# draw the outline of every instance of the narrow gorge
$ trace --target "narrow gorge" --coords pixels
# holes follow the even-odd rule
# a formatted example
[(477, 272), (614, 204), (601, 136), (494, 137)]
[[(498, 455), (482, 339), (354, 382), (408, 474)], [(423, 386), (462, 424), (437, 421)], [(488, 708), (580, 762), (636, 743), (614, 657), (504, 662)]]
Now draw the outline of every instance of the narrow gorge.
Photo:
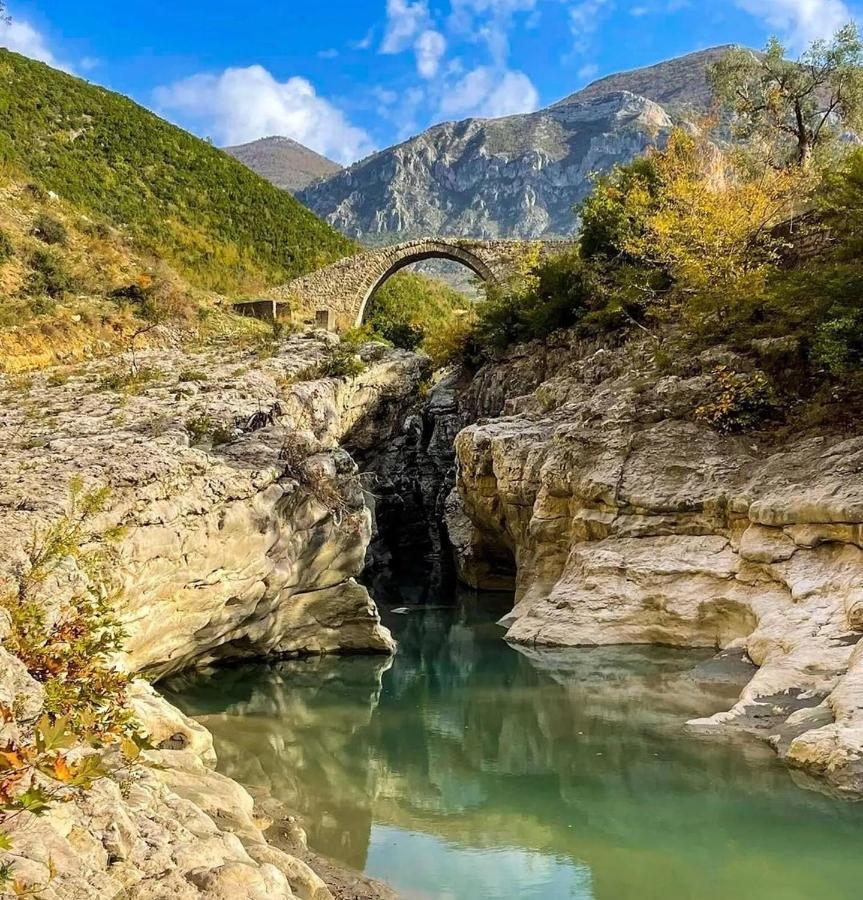
[[(152, 376), (133, 395), (120, 395), (105, 386), (111, 370), (103, 362), (82, 366), (69, 378), (6, 379), (2, 430), (10, 450), (2, 488), (3, 569), (9, 580), (24, 568), (34, 537), (69, 510), (69, 484), (111, 485), (111, 499), (92, 524), (93, 536), (123, 529), (114, 564), (126, 670), (157, 680), (156, 691), (140, 678), (129, 688), (132, 706), (151, 743), (129, 773), (97, 782), (96, 792), (13, 832), (20, 874), (66, 898), (134, 887), (136, 897), (186, 896), (387, 897), (387, 889), (351, 870), (364, 868), (362, 851), (334, 865), (309, 851), (293, 815), (310, 802), (279, 779), (313, 772), (319, 761), (286, 761), (278, 779), (261, 777), (256, 749), (232, 750), (230, 734), (191, 700), (208, 684), (233, 684), (237, 663), (338, 654), (381, 654), (361, 682), (380, 703), (380, 680), (396, 647), (374, 600), (421, 623), (451, 597), (456, 580), (476, 591), (473, 608), (496, 610), (511, 642), (542, 672), (559, 670), (587, 686), (609, 665), (658, 667), (666, 695), (649, 703), (692, 710), (688, 731), (732, 743), (741, 730), (768, 742), (812, 791), (854, 797), (861, 794), (859, 653), (861, 550), (860, 438), (823, 434), (726, 437), (694, 420), (693, 409), (717, 363), (744, 368), (752, 363), (725, 350), (710, 351), (677, 371), (659, 365), (649, 340), (602, 345), (562, 331), (549, 341), (519, 346), (475, 371), (456, 367), (431, 381), (428, 357), (371, 343), (355, 349), (364, 369), (352, 378), (325, 376), (340, 339), (323, 332), (307, 332), (259, 349), (212, 352), (145, 351), (135, 363)], [(72, 555), (38, 589), (49, 617), (93, 588)], [(618, 662), (577, 649), (553, 662), (546, 649), (636, 645), (704, 649), (699, 657)], [(7, 653), (2, 701), (38, 719), (42, 701), (38, 686)], [(369, 666), (295, 662), (281, 690), (339, 683)], [(413, 629), (397, 631), (410, 667)], [(338, 856), (313, 823), (314, 848)], [(162, 684), (192, 719), (159, 696)], [(222, 774), (215, 772), (212, 719)], [(312, 787), (317, 804), (332, 788)]]
[[(354, 35), (362, 16), (309, 7), (290, 26), (331, 38), (304, 61), (328, 86), (249, 62), (195, 75), (188, 60), (223, 58), (208, 42), (225, 21), (165, 44), (153, 34), (153, 58), (180, 80), (147, 88), (193, 134), (122, 95), (77, 77), (96, 57), (59, 67), (5, 48), (32, 32), (0, 3), (0, 897), (84, 900), (859, 900), (863, 878), (863, 161), (863, 39), (856, 25), (825, 16), (827, 32), (794, 60), (776, 38), (755, 53), (710, 21), (679, 46), (734, 42), (583, 84), (549, 49), (558, 33), (596, 38), (621, 5), (511, 3), (503, 16), (489, 2), (387, 3)], [(540, 97), (502, 32), (518, 21), (518, 45), (557, 72)], [(272, 47), (297, 49), (282, 22), (272, 24)], [(641, 30), (655, 10), (638, 9), (618, 36)], [(229, 19), (233, 47), (255, 14)], [(645, 62), (623, 38), (617, 62)], [(689, 4), (675, 3), (664, 17), (690, 16)]]

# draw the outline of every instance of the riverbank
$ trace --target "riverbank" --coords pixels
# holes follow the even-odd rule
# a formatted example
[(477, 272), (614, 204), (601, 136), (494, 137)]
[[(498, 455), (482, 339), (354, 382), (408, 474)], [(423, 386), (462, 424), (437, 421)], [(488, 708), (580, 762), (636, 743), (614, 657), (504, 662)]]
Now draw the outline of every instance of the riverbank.
[[(335, 337), (319, 331), (239, 348), (209, 348), (199, 352), (156, 350), (1, 381), (0, 429), (5, 458), (0, 477), (0, 595), (12, 597), (0, 637), (5, 647), (24, 647), (36, 627), (60, 656), (71, 651), (64, 630), (71, 614), (95, 617), (74, 626), (122, 634), (122, 651), (114, 661), (127, 673), (158, 679), (171, 672), (232, 659), (342, 652), (393, 653), (394, 645), (366, 589), (358, 583), (371, 528), (357, 467), (339, 445), (348, 433), (359, 443), (388, 439), (414, 401), (429, 364), (422, 357), (373, 345), (341, 349)], [(50, 659), (34, 674), (5, 650), (0, 706), (7, 711), (6, 749), (35, 754), (27, 773), (46, 800), (38, 811), (19, 810), (9, 830), (11, 871), (21, 889), (47, 891), (63, 898), (132, 891), (136, 897), (299, 897), (326, 900), (332, 893), (307, 864), (267, 843), (251, 797), (241, 786), (215, 773), (211, 737), (135, 678), (128, 689), (131, 721), (118, 723), (115, 739), (75, 720), (65, 718), (56, 749), (45, 744), (41, 714), (59, 715)], [(89, 742), (100, 748), (89, 767), (100, 777), (78, 777)], [(111, 664), (99, 646), (91, 680), (106, 678)], [(330, 375), (339, 352), (353, 367), (353, 378)], [(110, 704), (123, 703), (119, 683)], [(96, 716), (109, 700), (95, 697)]]

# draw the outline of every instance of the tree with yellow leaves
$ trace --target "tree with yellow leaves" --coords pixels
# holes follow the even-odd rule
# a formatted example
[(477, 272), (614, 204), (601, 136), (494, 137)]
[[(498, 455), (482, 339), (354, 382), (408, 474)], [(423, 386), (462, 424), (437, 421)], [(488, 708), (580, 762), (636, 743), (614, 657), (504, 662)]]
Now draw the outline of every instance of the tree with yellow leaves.
[(595, 189), (580, 209), (582, 222), (581, 249), (586, 260), (602, 270), (605, 289), (630, 315), (657, 320), (680, 315), (692, 325), (703, 326), (710, 321), (727, 317), (760, 296), (782, 250), (782, 241), (771, 228), (789, 217), (808, 190), (808, 178), (803, 172), (752, 165), (744, 154), (723, 153), (705, 139), (678, 128), (671, 135), (665, 149), (655, 151), (599, 180)]

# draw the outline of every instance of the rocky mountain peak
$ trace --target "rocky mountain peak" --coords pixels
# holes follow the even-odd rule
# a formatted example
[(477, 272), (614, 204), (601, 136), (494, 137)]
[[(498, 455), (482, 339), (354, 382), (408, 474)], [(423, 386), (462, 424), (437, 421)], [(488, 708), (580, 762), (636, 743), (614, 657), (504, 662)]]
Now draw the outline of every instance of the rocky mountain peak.
[(676, 121), (706, 112), (711, 102), (706, 69), (729, 48), (715, 47), (633, 71), (608, 76), (542, 110), (498, 119), (470, 119), (439, 124), (397, 146), (384, 150), (300, 191), (297, 197), (317, 214), (348, 235), (374, 243), (389, 243), (427, 234), (496, 238), (501, 237), (530, 238), (572, 235), (578, 226), (573, 208), (589, 193), (592, 174), (631, 160), (652, 145), (661, 144)]

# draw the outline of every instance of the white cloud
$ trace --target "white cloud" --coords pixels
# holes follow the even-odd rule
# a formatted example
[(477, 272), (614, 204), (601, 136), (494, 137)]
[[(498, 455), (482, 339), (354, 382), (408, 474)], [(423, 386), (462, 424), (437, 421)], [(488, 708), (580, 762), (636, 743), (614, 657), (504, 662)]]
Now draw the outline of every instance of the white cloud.
[(481, 66), (472, 70), (448, 90), (441, 104), (440, 113), (445, 116), (471, 116), (493, 118), (534, 111), (537, 107), (539, 99), (538, 93), (531, 81), (523, 72), (508, 70), (502, 72), (492, 67)]
[(538, 0), (452, 0), (452, 13), (450, 19), (450, 26), (454, 31), (468, 35), (480, 37), (488, 46), (493, 62), (498, 66), (504, 66), (509, 53), (509, 35), (514, 15), (520, 12), (532, 12), (537, 6)]
[(416, 39), (426, 27), (429, 21), (429, 13), (426, 0), (419, 0), (413, 4), (406, 0), (387, 0), (387, 27), (380, 50), (383, 54), (393, 54), (401, 52), (413, 45)]
[(415, 48), (418, 72), (424, 79), (432, 79), (438, 72), (441, 60), (446, 52), (447, 44), (446, 40), (442, 34), (428, 28), (420, 34), (415, 43)]
[(161, 109), (181, 114), (199, 133), (209, 135), (222, 145), (243, 143), (269, 135), (281, 135), (290, 137), (315, 150), (340, 162), (352, 162), (373, 150), (368, 133), (350, 123), (339, 109), (316, 93), (311, 83), (303, 78), (295, 76), (281, 83), (259, 64), (244, 68), (230, 68), (219, 74), (199, 74), (157, 89), (155, 93), (156, 103)]
[(45, 37), (35, 28), (27, 22), (17, 18), (10, 21), (0, 20), (0, 46), (4, 47), (27, 57), (44, 62), (56, 68), (72, 72), (71, 66), (60, 61), (49, 48)]
[(761, 19), (772, 29), (778, 30), (794, 49), (801, 50), (814, 39), (827, 38), (854, 18), (844, 0), (734, 0), (736, 6)]
[(574, 40), (574, 51), (582, 53), (587, 52), (591, 47), (595, 35), (598, 30), (604, 16), (614, 8), (616, 0), (582, 0), (570, 8), (569, 12), (570, 26)]

